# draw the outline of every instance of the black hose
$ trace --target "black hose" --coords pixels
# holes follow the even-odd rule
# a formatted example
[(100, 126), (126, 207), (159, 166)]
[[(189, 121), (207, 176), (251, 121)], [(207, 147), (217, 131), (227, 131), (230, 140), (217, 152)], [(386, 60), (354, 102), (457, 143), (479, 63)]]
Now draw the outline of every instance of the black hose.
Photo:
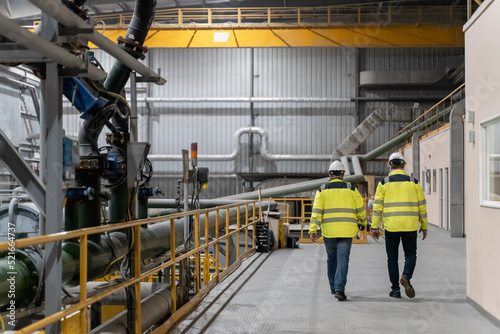
[(137, 0), (136, 3), (133, 16), (126, 34), (125, 38), (131, 39), (135, 40), (133, 41), (141, 46), (142, 46), (146, 38), (154, 18), (156, 3), (158, 2), (155, 0)]

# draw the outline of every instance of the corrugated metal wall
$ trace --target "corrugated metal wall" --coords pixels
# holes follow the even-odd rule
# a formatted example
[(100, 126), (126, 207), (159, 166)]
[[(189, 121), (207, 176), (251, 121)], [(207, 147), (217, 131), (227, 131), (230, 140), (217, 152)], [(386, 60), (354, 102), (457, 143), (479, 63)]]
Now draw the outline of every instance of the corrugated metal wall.
[[(219, 103), (167, 102), (144, 103), (146, 97), (162, 98), (241, 97), (253, 97), (323, 97), (352, 98), (358, 95), (365, 98), (391, 97), (443, 97), (450, 92), (439, 90), (373, 90), (357, 88), (358, 71), (371, 70), (425, 70), (434, 68), (444, 56), (463, 55), (462, 48), (394, 48), (372, 49), (324, 48), (268, 48), (258, 49), (151, 49), (144, 61), (153, 69), (160, 69), (167, 82), (166, 86), (138, 83), (139, 113), (139, 139), (151, 142), (151, 154), (180, 154), (182, 149), (189, 149), (192, 142), (198, 142), (199, 155), (229, 155), (238, 147), (234, 135), (237, 130), (252, 125), (250, 103)], [(329, 155), (360, 122), (377, 108), (390, 106), (413, 107), (412, 100), (405, 102), (383, 102), (369, 101), (351, 102), (253, 103), (254, 125), (265, 130), (269, 138), (269, 151), (273, 154), (312, 155)], [(234, 193), (242, 185), (234, 173), (250, 173), (250, 135), (244, 134), (240, 139), (241, 153), (235, 161), (212, 162), (199, 161), (199, 165), (210, 167), (211, 181), (204, 197), (217, 197)], [(259, 154), (260, 136), (253, 135), (253, 172), (265, 173), (292, 174), (324, 173), (330, 161), (264, 161)], [(156, 174), (153, 183), (166, 191), (168, 197), (172, 197), (181, 174), (181, 161), (154, 162)], [(404, 124), (400, 122), (383, 123), (360, 148), (361, 153), (368, 152), (386, 142)], [(68, 133), (77, 133), (80, 122), (76, 113), (65, 115), (64, 125)], [(366, 174), (386, 174), (385, 163), (368, 163), (363, 167)], [(96, 57), (108, 72), (114, 61), (100, 51), (96, 51)], [(69, 105), (64, 110), (69, 114)]]

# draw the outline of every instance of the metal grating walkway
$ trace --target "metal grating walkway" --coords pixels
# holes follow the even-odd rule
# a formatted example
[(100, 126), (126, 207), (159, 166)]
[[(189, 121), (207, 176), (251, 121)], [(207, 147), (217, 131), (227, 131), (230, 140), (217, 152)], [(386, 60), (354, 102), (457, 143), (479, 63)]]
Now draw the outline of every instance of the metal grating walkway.
[(353, 245), (346, 291), (348, 302), (339, 302), (330, 294), (326, 273), (326, 254), (323, 245), (302, 244), (299, 249), (282, 249), (269, 253), (257, 254), (243, 262), (239, 268), (211, 291), (194, 311), (172, 329), (170, 333), (334, 333), (449, 333), (475, 333), (480, 334), (499, 333), (500, 329), (496, 327), (466, 302), (465, 289), (465, 239), (451, 239), (448, 233), (431, 227), (427, 241), (419, 241), (417, 267), (412, 282), (417, 294), (414, 299), (403, 298), (398, 300), (388, 297), (390, 285), (386, 268), (386, 259), (383, 239), (378, 243), (369, 238), (369, 244)]

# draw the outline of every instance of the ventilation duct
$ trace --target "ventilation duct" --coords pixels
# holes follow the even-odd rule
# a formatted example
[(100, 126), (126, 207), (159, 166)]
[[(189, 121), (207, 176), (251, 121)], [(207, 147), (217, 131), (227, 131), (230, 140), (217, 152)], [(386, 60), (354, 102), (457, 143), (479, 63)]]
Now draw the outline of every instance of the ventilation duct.
[(440, 84), (447, 84), (453, 72), (453, 70), (459, 68), (464, 62), (464, 56), (455, 56), (444, 58), (433, 70), (415, 70), (393, 71), (364, 71), (360, 72), (360, 87), (393, 86), (401, 87), (404, 86), (432, 86)]

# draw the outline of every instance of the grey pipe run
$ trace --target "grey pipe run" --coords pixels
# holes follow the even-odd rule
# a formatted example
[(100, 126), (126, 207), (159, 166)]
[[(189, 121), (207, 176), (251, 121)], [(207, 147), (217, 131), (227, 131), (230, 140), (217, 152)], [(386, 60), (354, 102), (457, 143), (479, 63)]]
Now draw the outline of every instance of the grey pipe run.
[[(88, 281), (102, 277), (110, 272), (117, 270), (121, 261), (117, 261), (111, 265), (114, 260), (127, 254), (130, 248), (126, 231), (115, 231), (101, 237), (100, 243), (88, 241)], [(141, 228), (141, 260), (156, 258), (170, 250), (170, 220), (165, 222), (152, 224), (145, 228)], [(62, 246), (62, 283), (76, 285), (79, 280), (79, 257), (80, 247), (78, 243), (66, 242)], [(26, 286), (36, 285), (31, 277), (34, 277), (26, 267), (30, 263), (36, 264), (41, 261), (29, 254), (24, 261), (16, 261), (16, 271), (22, 274), (16, 276), (20, 283), (27, 280)], [(177, 247), (184, 243), (184, 218), (175, 220), (175, 243)], [(8, 296), (9, 284), (0, 284), (0, 308), (10, 303)], [(2, 258), (0, 262), (0, 282), (8, 282), (7, 258)], [(18, 293), (15, 298), (20, 298), (20, 302), (26, 299), (26, 305), (32, 302), (37, 295), (26, 290), (24, 294)], [(214, 231), (217, 217), (216, 212), (209, 212), (208, 223), (210, 234)], [(229, 208), (229, 224), (237, 224), (237, 207)], [(219, 212), (219, 228), (226, 228), (226, 210), (222, 208)], [(261, 203), (263, 210), (269, 208), (274, 211), (276, 202), (265, 201)], [(199, 216), (200, 232), (205, 230), (205, 214)], [(244, 207), (240, 211), (240, 220), (245, 219), (246, 211)], [(253, 204), (249, 204), (249, 217), (253, 211)], [(43, 277), (40, 269), (36, 277)], [(256, 202), (255, 209), (259, 208), (260, 204)]]
[(191, 102), (195, 103), (199, 102), (208, 103), (212, 102), (245, 103), (266, 103), (277, 102), (284, 103), (289, 102), (296, 103), (303, 102), (307, 103), (312, 102), (351, 102), (351, 98), (333, 97), (203, 97), (199, 98), (183, 97), (177, 98), (173, 97), (161, 98), (156, 98), (148, 97), (138, 101), (143, 101), (147, 103), (172, 103)]
[[(217, 199), (200, 199), (199, 204), (201, 209), (210, 208), (214, 207), (240, 203), (243, 201), (241, 200), (231, 200), (227, 199), (223, 200)], [(178, 205), (174, 199), (148, 199), (148, 208), (154, 208), (152, 209), (161, 208), (177, 208), (177, 204)]]
[[(259, 127), (245, 127), (237, 130), (234, 135), (235, 147), (234, 151), (230, 154), (226, 155), (198, 155), (198, 160), (205, 161), (227, 161), (234, 160), (239, 155), (241, 150), (240, 139), (241, 136), (246, 133), (251, 134), (258, 134), (261, 138), (261, 142), (260, 153), (264, 159), (275, 161), (289, 161), (293, 160), (306, 161), (321, 161), (330, 160), (331, 154), (319, 155), (302, 155), (280, 154), (273, 154), (269, 152), (268, 142), (269, 142), (267, 131)], [(182, 161), (182, 155), (176, 155), (148, 155), (148, 159), (151, 161)]]
[[(100, 300), (99, 303), (102, 305), (126, 305), (126, 298), (127, 298), (125, 289), (122, 289)], [(153, 294), (162, 287), (166, 287), (168, 285), (163, 284), (148, 282), (141, 282), (141, 300)], [(111, 282), (87, 282), (87, 296), (91, 297), (103, 291), (107, 288), (113, 285)], [(70, 287), (66, 289), (68, 293), (74, 296), (64, 300), (64, 304), (68, 304), (78, 302), (78, 298), (80, 286)]]
[[(364, 181), (364, 176), (362, 173), (360, 161), (368, 161), (376, 158), (393, 148), (406, 139), (413, 133), (422, 129), (439, 118), (451, 112), (453, 108), (449, 108), (442, 111), (436, 115), (430, 118), (426, 121), (411, 128), (388, 142), (373, 150), (363, 155), (344, 157), (343, 162), (346, 168), (348, 168), (348, 164), (346, 163), (346, 159), (350, 158), (352, 162), (355, 173), (354, 175), (346, 175), (343, 180), (354, 183)], [(300, 192), (312, 191), (317, 189), (323, 184), (328, 182), (329, 178), (327, 177), (321, 179), (297, 183), (278, 187), (261, 190), (261, 198), (274, 198), (294, 194)], [(230, 199), (233, 200), (254, 200), (259, 198), (259, 192), (256, 191), (246, 193), (218, 198), (220, 200)]]
[(21, 27), (13, 20), (3, 14), (0, 13), (0, 33), (7, 38), (16, 42), (32, 50), (39, 52), (44, 56), (70, 68), (88, 69), (88, 77), (94, 80), (101, 80), (106, 77), (106, 73), (103, 71), (92, 65), (87, 66), (85, 61), (70, 53), (62, 48), (27, 30)]
[(167, 81), (154, 72), (148, 67), (138, 61), (119, 46), (98, 32), (59, 1), (53, 0), (29, 0), (31, 2), (65, 26), (74, 28), (92, 30), (91, 34), (83, 34), (81, 37), (93, 43), (114, 57), (132, 70), (142, 75), (146, 80), (150, 80), (162, 86)]
[(161, 98), (147, 97), (137, 101), (149, 104), (158, 103), (239, 103), (328, 103), (368, 101), (439, 101), (439, 98), (415, 97), (165, 97)]
[[(171, 288), (166, 288), (144, 299), (141, 304), (141, 333), (146, 331), (162, 319), (165, 318), (171, 314), (172, 307)], [(128, 334), (129, 330), (127, 320), (127, 309), (113, 318), (97, 327), (89, 332), (91, 334), (121, 334), (119, 333)], [(180, 289), (176, 290), (178, 296), (177, 300), (180, 300)]]

